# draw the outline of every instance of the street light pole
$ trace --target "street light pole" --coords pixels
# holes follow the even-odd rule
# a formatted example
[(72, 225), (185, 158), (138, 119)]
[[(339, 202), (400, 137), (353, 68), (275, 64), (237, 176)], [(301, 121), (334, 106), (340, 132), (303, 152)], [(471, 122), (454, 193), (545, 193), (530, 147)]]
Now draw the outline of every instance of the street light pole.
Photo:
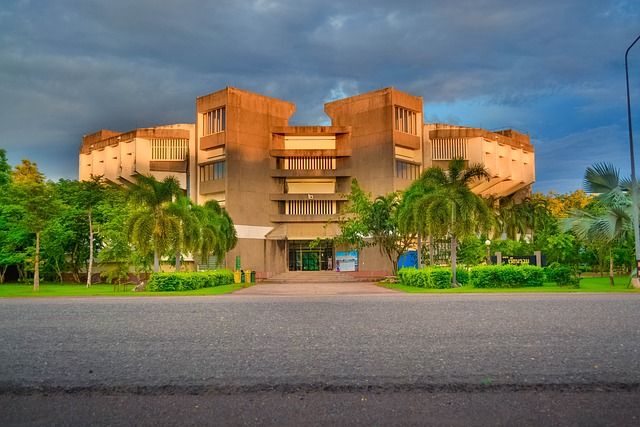
[(487, 248), (487, 265), (490, 265), (491, 263), (490, 248), (491, 242), (488, 238), (485, 242), (485, 244)]
[(632, 194), (634, 227), (636, 262), (636, 280), (639, 276), (640, 271), (640, 240), (639, 223), (638, 200), (636, 181), (635, 161), (634, 152), (632, 121), (630, 97), (628, 62), (628, 55), (631, 48), (640, 40), (640, 36), (638, 36), (632, 44), (627, 48), (625, 55), (626, 90), (627, 97), (628, 120), (630, 149), (631, 171), (631, 178), (632, 186), (631, 190)]

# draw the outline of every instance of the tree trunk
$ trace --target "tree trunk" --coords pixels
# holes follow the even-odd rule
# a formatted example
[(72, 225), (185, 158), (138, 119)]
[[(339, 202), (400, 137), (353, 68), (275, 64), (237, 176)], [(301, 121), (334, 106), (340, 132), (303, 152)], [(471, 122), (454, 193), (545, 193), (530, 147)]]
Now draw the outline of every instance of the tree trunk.
[(613, 246), (611, 246), (610, 249), (610, 254), (609, 273), (610, 286), (615, 286), (614, 279), (614, 263), (613, 250)]
[(39, 290), (39, 261), (40, 239), (40, 231), (36, 232), (36, 243), (35, 260), (34, 281), (34, 292), (38, 292)]
[(421, 260), (422, 256), (421, 252), (422, 240), (421, 242), (421, 237), (418, 233), (417, 238), (417, 268), (420, 269), (421, 267)]
[(181, 265), (181, 253), (180, 249), (177, 249), (176, 252), (175, 268), (177, 272), (180, 271)]
[(431, 235), (428, 236), (429, 252), (429, 266), (432, 267), (433, 267), (434, 263), (434, 251), (433, 236)]
[(154, 272), (158, 272), (160, 271), (159, 256), (157, 249), (158, 248), (154, 248)]
[(90, 208), (88, 212), (89, 232), (89, 258), (87, 270), (87, 280), (86, 287), (90, 289), (92, 282), (92, 271), (94, 254), (93, 249), (94, 251), (94, 236), (92, 222), (92, 212)]
[(457, 268), (457, 239), (455, 234), (451, 234), (451, 260), (452, 276), (452, 280), (451, 287), (459, 287), (459, 284), (457, 282), (457, 276), (456, 272)]

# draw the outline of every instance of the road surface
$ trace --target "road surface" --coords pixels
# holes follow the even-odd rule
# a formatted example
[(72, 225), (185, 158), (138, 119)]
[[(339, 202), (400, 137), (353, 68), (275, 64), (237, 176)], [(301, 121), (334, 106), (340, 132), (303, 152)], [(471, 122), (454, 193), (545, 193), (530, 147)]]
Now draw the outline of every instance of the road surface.
[(640, 425), (640, 294), (524, 294), (412, 295), (388, 292), (356, 295), (230, 295), (205, 297), (0, 299), (0, 425), (487, 425)]

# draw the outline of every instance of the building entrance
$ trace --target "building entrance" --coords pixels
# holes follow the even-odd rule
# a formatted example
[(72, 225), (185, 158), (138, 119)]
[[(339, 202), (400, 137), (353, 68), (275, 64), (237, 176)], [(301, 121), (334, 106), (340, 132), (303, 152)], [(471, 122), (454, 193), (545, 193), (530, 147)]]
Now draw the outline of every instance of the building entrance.
[(320, 242), (317, 246), (311, 245), (312, 241), (289, 241), (288, 261), (289, 265), (289, 271), (308, 271), (333, 270), (333, 247), (332, 242)]

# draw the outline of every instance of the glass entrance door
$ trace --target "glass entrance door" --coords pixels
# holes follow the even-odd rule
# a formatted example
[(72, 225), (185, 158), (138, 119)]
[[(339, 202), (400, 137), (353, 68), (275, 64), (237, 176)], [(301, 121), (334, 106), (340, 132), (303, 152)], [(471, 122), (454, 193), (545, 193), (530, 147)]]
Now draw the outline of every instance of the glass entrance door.
[(288, 252), (289, 264), (289, 271), (313, 271), (328, 270), (332, 269), (333, 246), (331, 242), (322, 242), (317, 245), (311, 245), (312, 241), (289, 241), (289, 248)]

